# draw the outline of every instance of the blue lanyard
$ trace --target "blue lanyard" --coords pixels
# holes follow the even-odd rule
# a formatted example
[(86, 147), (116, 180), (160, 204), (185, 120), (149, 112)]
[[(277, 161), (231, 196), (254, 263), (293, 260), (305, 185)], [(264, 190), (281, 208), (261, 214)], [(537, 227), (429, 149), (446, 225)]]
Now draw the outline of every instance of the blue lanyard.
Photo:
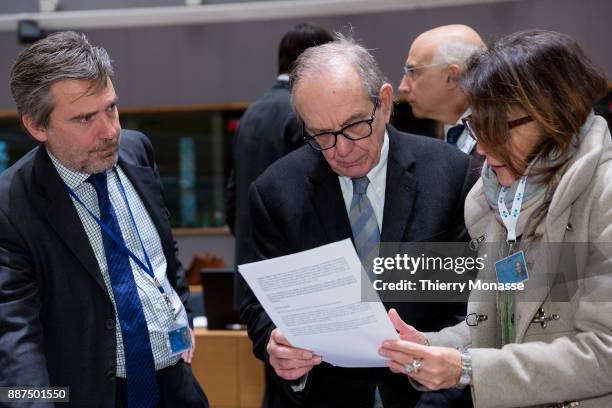
[(103, 231), (114, 241), (117, 246), (154, 280), (156, 286), (170, 305), (169, 300), (162, 286), (155, 276), (154, 271), (140, 234), (131, 209), (128, 202), (126, 193), (118, 173), (115, 168), (115, 173), (118, 181), (120, 190), (131, 217), (132, 222), (135, 229), (147, 263), (146, 267), (144, 264), (126, 245), (124, 241), (120, 238), (98, 217), (89, 209), (70, 187), (66, 185), (69, 193), (88, 213), (98, 224)]

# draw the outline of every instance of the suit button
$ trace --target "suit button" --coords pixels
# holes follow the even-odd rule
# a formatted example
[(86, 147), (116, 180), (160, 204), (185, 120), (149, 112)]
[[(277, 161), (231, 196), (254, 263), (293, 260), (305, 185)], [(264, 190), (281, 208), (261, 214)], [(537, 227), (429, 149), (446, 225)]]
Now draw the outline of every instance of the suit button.
[(110, 380), (114, 380), (115, 376), (115, 370), (109, 369), (106, 374), (107, 378), (112, 379)]
[(115, 328), (115, 321), (112, 319), (107, 319), (106, 322), (106, 328), (110, 330)]

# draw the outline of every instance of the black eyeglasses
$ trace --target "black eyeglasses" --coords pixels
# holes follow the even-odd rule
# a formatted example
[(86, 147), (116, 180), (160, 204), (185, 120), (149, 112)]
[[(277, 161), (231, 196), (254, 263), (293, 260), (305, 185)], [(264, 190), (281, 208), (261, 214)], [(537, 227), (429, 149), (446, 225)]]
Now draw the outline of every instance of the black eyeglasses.
[[(512, 129), (514, 128), (533, 121), (532, 117), (528, 115), (521, 117), (507, 122), (508, 129)], [(467, 130), (470, 137), (477, 141), (478, 141), (476, 134), (471, 124), (471, 115), (464, 118), (463, 117), (462, 122)]]
[(361, 120), (348, 124), (338, 131), (323, 132), (315, 134), (310, 134), (306, 128), (304, 122), (302, 122), (302, 129), (304, 141), (309, 143), (312, 148), (319, 151), (330, 149), (336, 146), (338, 135), (342, 135), (349, 140), (355, 141), (369, 137), (372, 133), (372, 124), (375, 118), (376, 110), (379, 104), (379, 99), (373, 99), (374, 107), (369, 119)]

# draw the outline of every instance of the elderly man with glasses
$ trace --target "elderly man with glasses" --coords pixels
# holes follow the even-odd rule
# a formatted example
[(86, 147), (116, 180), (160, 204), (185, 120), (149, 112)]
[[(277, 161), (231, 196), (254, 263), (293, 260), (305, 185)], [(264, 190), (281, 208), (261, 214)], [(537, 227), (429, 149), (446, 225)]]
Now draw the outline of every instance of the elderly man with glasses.
[(461, 119), (470, 115), (469, 104), (465, 95), (458, 83), (458, 79), (466, 65), (467, 60), (477, 51), (485, 48), (483, 41), (473, 28), (463, 25), (448, 25), (435, 28), (419, 35), (411, 45), (398, 90), (411, 106), (414, 116), (418, 118), (427, 118), (439, 121), (444, 125), (444, 131), (445, 141), (466, 153), (471, 154), (475, 152), (475, 140), (471, 138)]
[[(308, 145), (301, 147), (273, 164), (251, 185), (250, 196), (254, 243), (258, 260), (272, 258), (309, 249), (350, 237), (363, 263), (368, 263), (377, 250), (379, 242), (440, 241), (463, 241), (468, 239), (463, 219), (464, 200), (473, 183), (475, 174), (466, 155), (436, 140), (398, 132), (388, 124), (392, 108), (393, 92), (369, 52), (351, 39), (339, 37), (333, 42), (308, 49), (299, 58), (291, 76), (293, 107), (303, 126), (303, 136)], [(267, 370), (274, 373), (276, 385), (266, 397), (270, 407), (428, 407), (471, 407), (459, 390), (447, 390), (443, 393), (420, 393), (411, 388), (405, 375), (398, 375), (385, 368), (345, 368), (330, 366), (310, 351), (293, 347), (271, 321), (251, 291), (247, 292), (240, 311), (247, 324), (255, 355), (266, 363)], [(464, 304), (384, 303), (386, 309), (395, 308), (405, 321), (423, 331), (444, 327), (464, 318)]]

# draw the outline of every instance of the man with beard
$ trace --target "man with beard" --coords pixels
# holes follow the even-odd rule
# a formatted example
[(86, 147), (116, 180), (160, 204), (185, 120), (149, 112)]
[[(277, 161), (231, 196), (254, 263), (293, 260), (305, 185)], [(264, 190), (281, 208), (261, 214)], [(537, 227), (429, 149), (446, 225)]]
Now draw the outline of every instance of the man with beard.
[(186, 305), (188, 294), (184, 272), (177, 257), (151, 144), (142, 133), (120, 129), (110, 58), (103, 48), (92, 46), (83, 35), (60, 31), (36, 43), (19, 54), (11, 73), (11, 89), (20, 118), (26, 130), (41, 144), (0, 175), (0, 387), (69, 387), (69, 407), (208, 407), (207, 399), (191, 372), (189, 364), (193, 355), (190, 312)]

